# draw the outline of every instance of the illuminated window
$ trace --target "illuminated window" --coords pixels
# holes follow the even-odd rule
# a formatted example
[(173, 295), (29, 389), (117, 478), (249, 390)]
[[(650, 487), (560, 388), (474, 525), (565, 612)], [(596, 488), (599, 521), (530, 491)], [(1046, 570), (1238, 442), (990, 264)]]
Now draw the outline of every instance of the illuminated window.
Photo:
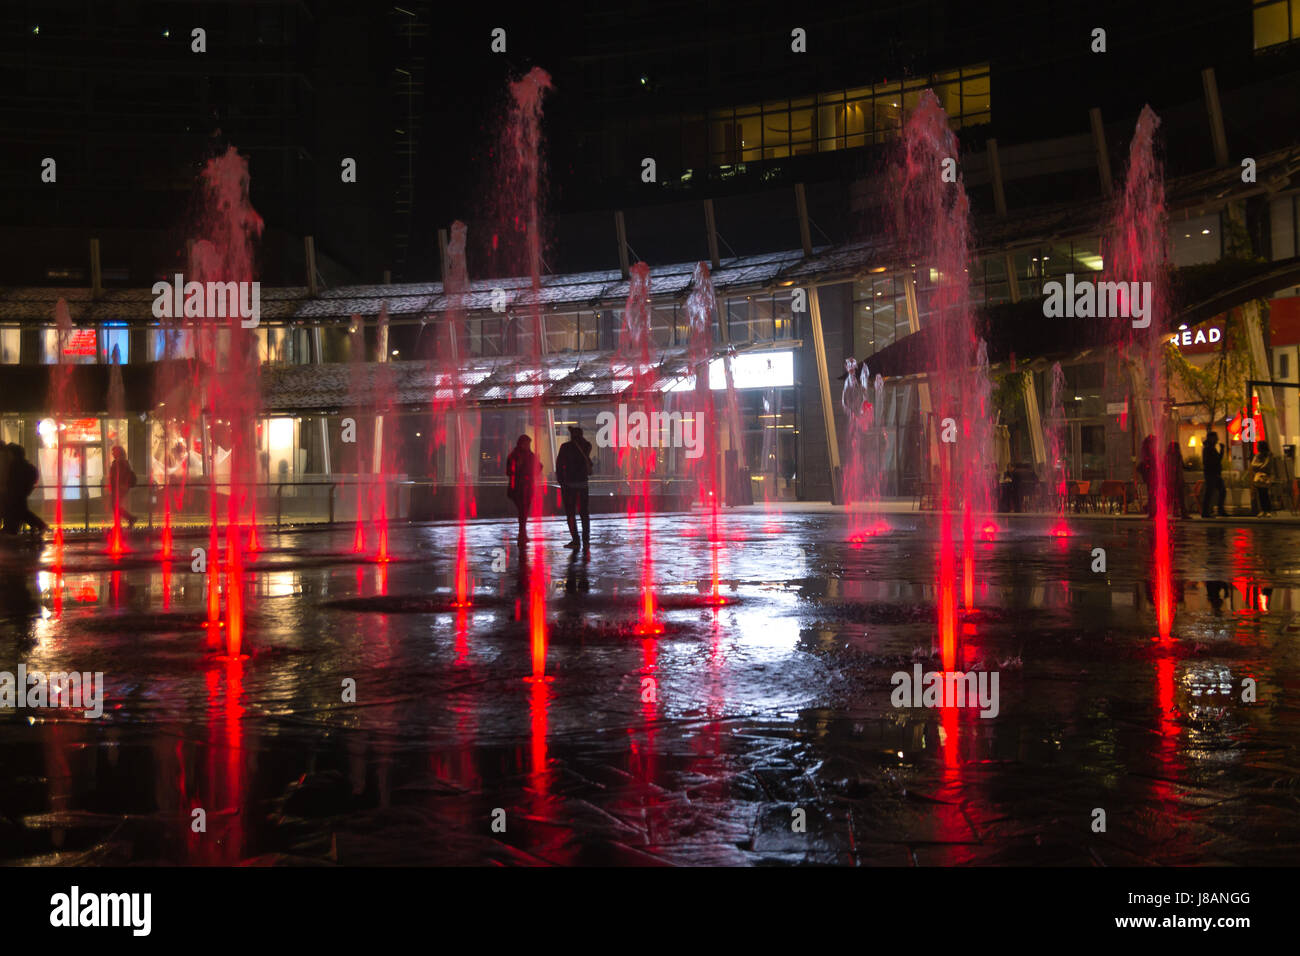
[(712, 165), (728, 166), (761, 159), (770, 160), (884, 143), (898, 134), (908, 113), (916, 107), (925, 88), (935, 91), (954, 128), (983, 124), (991, 121), (989, 65), (982, 64), (922, 77), (806, 97), (711, 111), (708, 115), (708, 147)]
[(129, 351), (130, 337), (126, 322), (105, 322), (102, 331), (100, 361), (106, 364), (111, 364), (115, 361), (120, 364), (127, 364), (129, 360)]
[(1300, 36), (1300, 0), (1255, 0), (1253, 24), (1254, 28), (1254, 49), (1260, 49), (1285, 43)]

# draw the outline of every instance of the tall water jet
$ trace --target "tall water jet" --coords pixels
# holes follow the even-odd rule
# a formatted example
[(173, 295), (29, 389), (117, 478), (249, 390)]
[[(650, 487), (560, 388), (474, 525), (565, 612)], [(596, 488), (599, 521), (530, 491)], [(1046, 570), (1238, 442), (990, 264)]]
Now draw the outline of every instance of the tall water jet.
[[(521, 258), (531, 284), (519, 303), (525, 308), (525, 338), (528, 344), (524, 370), (516, 376), (522, 387), (516, 392), (531, 398), (530, 416), (536, 454), (542, 466), (543, 483), (554, 468), (553, 431), (543, 398), (549, 380), (544, 360), (546, 345), (541, 290), (542, 247), (540, 202), (544, 168), (541, 138), (542, 100), (552, 88), (550, 74), (536, 66), (521, 79), (510, 83), (509, 110), (503, 130), (497, 191), (499, 230), (494, 239), (507, 255), (514, 249), (516, 263)], [(533, 666), (531, 679), (544, 680), (547, 638), (546, 615), (548, 569), (546, 561), (542, 487), (529, 503), (529, 525), (533, 529), (531, 570), (528, 589), (528, 617)]]
[(1066, 424), (1063, 407), (1064, 374), (1060, 362), (1055, 362), (1050, 369), (1048, 415), (1045, 430), (1048, 458), (1048, 481), (1056, 500), (1057, 520), (1051, 531), (1054, 536), (1063, 537), (1069, 534), (1066, 512), (1068, 504), (1069, 472), (1066, 466), (1064, 437)]
[(73, 328), (67, 302), (60, 297), (55, 304), (55, 322), (56, 362), (51, 383), (52, 399), (50, 406), (53, 412), (54, 430), (53, 441), (55, 458), (54, 463), (55, 485), (53, 537), (56, 567), (61, 568), (64, 542), (64, 437), (66, 429), (66, 420), (75, 409), (71, 386), (72, 367), (68, 360), (73, 332)]
[(877, 423), (882, 408), (883, 378), (877, 375), (873, 384), (867, 363), (850, 358), (845, 360), (845, 380), (841, 395), (841, 407), (845, 410), (848, 454), (844, 469), (843, 490), (850, 527), (850, 541), (858, 544), (889, 529), (879, 512), (880, 484), (882, 475), (883, 429)]
[(960, 151), (946, 115), (933, 93), (925, 90), (904, 128), (902, 165), (898, 168), (896, 226), (904, 251), (929, 273), (931, 287), (926, 298), (931, 349), (928, 385), (938, 441), (930, 444), (938, 455), (940, 543), (937, 586), (941, 651), (945, 671), (956, 665), (956, 546), (954, 514), (959, 507), (963, 534), (963, 580), (968, 607), (974, 594), (974, 514), (990, 510), (993, 476), (989, 469), (992, 432), (986, 354), (979, 339), (969, 289), (969, 203), (956, 161)]
[[(108, 536), (108, 552), (116, 558), (127, 551), (122, 528), (122, 520), (124, 509), (123, 497), (128, 489), (122, 487), (119, 478), (121, 471), (111, 462), (107, 473), (111, 512), (111, 521)], [(106, 405), (111, 429), (116, 429), (125, 419), (125, 399), (119, 348), (114, 344), (110, 357), (110, 381)], [(121, 436), (112, 430), (109, 435), (110, 463), (115, 449), (119, 447), (118, 440)]]
[(381, 563), (389, 560), (389, 530), (388, 507), (391, 478), (395, 470), (396, 428), (396, 417), (394, 413), (394, 373), (389, 357), (389, 322), (388, 307), (385, 299), (381, 306), (377, 327), (378, 341), (378, 361), (374, 369), (375, 382), (372, 394), (374, 440), (370, 464), (372, 479), (369, 485), (372, 521), (376, 543), (374, 558)]
[[(250, 203), (248, 162), (232, 147), (207, 162), (200, 176), (200, 212), (197, 238), (190, 250), (185, 315), (195, 317), (200, 363), (204, 371), (207, 421), (205, 452), (208, 462), (211, 520), (209, 569), (217, 568), (220, 545), (217, 529), (224, 503), (226, 532), (224, 566), (226, 653), (232, 659), (240, 656), (243, 636), (243, 568), (246, 547), (255, 543), (256, 503), (255, 435), (260, 403), (260, 369), (258, 340), (254, 330), (259, 316), (241, 316), (241, 308), (211, 309), (213, 295), (204, 296), (205, 289), (235, 289), (235, 299), (260, 304), (260, 291), (256, 283), (255, 247), (264, 223)], [(210, 619), (217, 603), (209, 592)], [(214, 587), (220, 580), (214, 571), (208, 586)], [(247, 521), (247, 539), (242, 524)]]
[(433, 405), (435, 446), (442, 448), (449, 459), (445, 467), (454, 484), (457, 525), (457, 544), (453, 586), (455, 607), (464, 609), (472, 604), (473, 584), (469, 569), (467, 537), (467, 522), (476, 513), (469, 456), (474, 437), (466, 408), (468, 387), (463, 375), (467, 338), (465, 299), (469, 286), (466, 258), (466, 224), (457, 220), (451, 226), (447, 252), (447, 266), (444, 288), (447, 299), (447, 309), (436, 340), (435, 359), (436, 377)]
[(708, 264), (702, 261), (695, 266), (686, 308), (689, 330), (689, 362), (694, 374), (694, 393), (693, 416), (696, 435), (703, 434), (703, 453), (693, 466), (698, 499), (702, 504), (707, 521), (706, 536), (710, 544), (711, 566), (710, 600), (717, 606), (726, 602), (720, 593), (719, 550), (721, 543), (719, 527), (718, 433), (716, 408), (710, 382), (710, 361), (712, 353), (714, 317), (717, 313), (717, 302)]
[(349, 345), (349, 416), (354, 432), (350, 437), (355, 456), (353, 463), (355, 520), (352, 550), (354, 554), (365, 554), (367, 547), (366, 522), (367, 511), (367, 487), (364, 477), (367, 462), (370, 456), (370, 447), (373, 431), (362, 427), (362, 415), (368, 399), (369, 381), (369, 365), (367, 361), (365, 335), (365, 322), (359, 314), (353, 313), (348, 331)]
[(184, 511), (189, 481), (200, 474), (207, 445), (201, 423), (205, 417), (201, 375), (193, 360), (197, 333), (181, 311), (161, 318), (154, 354), (159, 360), (155, 369), (155, 406), (153, 414), (160, 435), (154, 442), (154, 484), (161, 486), (163, 511), (159, 553), (164, 562), (172, 560), (174, 547), (173, 532), (174, 517)]
[[(1164, 321), (1168, 304), (1167, 220), (1163, 168), (1157, 156), (1155, 139), (1160, 120), (1148, 105), (1142, 108), (1131, 143), (1124, 191), (1117, 204), (1104, 255), (1104, 272), (1109, 281), (1140, 284), (1146, 304), (1145, 318), (1134, 321), (1125, 317), (1114, 335), (1131, 373), (1138, 433), (1152, 437), (1154, 444), (1154, 482), (1148, 493), (1154, 496), (1155, 601), (1159, 636), (1166, 639), (1171, 634), (1173, 615), (1169, 490), (1174, 476), (1167, 474), (1166, 438), (1168, 433), (1163, 398), (1165, 387), (1164, 346)], [(1121, 297), (1121, 316), (1131, 312), (1134, 304), (1127, 294)]]
[[(630, 270), (629, 290), (623, 314), (623, 321), (614, 373), (630, 375), (630, 386), (619, 394), (622, 400), (644, 416), (645, 429), (655, 428), (656, 373), (651, 359), (650, 304), (650, 268), (645, 262), (637, 262)], [(627, 476), (632, 491), (628, 507), (630, 520), (639, 510), (642, 520), (642, 553), (640, 619), (637, 632), (643, 635), (662, 633), (663, 627), (656, 622), (653, 577), (654, 557), (652, 539), (653, 478), (657, 461), (656, 448), (665, 443), (663, 435), (643, 435), (637, 440), (635, 428), (630, 425), (627, 445), (618, 445), (618, 459)]]

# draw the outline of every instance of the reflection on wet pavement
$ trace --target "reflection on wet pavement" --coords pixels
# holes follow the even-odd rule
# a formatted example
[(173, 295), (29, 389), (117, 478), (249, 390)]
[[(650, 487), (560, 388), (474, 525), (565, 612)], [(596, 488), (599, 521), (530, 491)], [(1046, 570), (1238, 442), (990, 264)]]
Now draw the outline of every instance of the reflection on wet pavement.
[[(148, 559), (144, 538), (118, 562), (87, 544), (69, 544), (62, 567), (0, 551), (0, 671), (103, 671), (106, 699), (101, 720), (67, 710), (0, 709), (0, 861), (11, 863), (632, 864), (1294, 864), (1300, 855), (1300, 760), (1296, 757), (1298, 662), (1297, 529), (1181, 524), (1174, 533), (1172, 634), (1158, 636), (1149, 526), (1136, 522), (1093, 522), (1062, 539), (1027, 521), (978, 542), (974, 608), (958, 617), (958, 668), (1000, 674), (1000, 713), (986, 720), (973, 708), (894, 708), (891, 674), (940, 668), (935, 602), (936, 535), (925, 517), (893, 515), (891, 531), (854, 544), (842, 514), (727, 514), (716, 546), (672, 515), (654, 519), (661, 635), (638, 634), (639, 541), (622, 516), (596, 522), (590, 562), (551, 545), (545, 679), (535, 679), (526, 605), (530, 574), (503, 523), (484, 522), (469, 529), (476, 598), (471, 608), (453, 606), (455, 527), (395, 530), (390, 564), (364, 563), (348, 553), (349, 531), (268, 534), (246, 577), (245, 660), (217, 657), (204, 624), (206, 575)], [(708, 604), (715, 547), (726, 605)], [(1106, 549), (1107, 571), (1093, 573), (1094, 548)], [(1094, 809), (1106, 810), (1107, 832), (1093, 832)], [(1243, 701), (1244, 679), (1256, 681), (1256, 702)], [(197, 808), (206, 812), (206, 833), (191, 827)]]

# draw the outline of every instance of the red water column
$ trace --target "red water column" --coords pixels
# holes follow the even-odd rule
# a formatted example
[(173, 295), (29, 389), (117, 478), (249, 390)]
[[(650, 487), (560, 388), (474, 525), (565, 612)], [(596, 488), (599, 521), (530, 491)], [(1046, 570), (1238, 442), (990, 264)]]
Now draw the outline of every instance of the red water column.
[(352, 429), (351, 433), (344, 432), (345, 437), (351, 437), (355, 457), (353, 463), (355, 475), (355, 527), (352, 549), (353, 553), (364, 554), (366, 550), (366, 486), (363, 477), (369, 457), (370, 441), (373, 437), (373, 431), (364, 427), (362, 413), (370, 388), (369, 384), (370, 368), (366, 357), (365, 324), (361, 315), (353, 313), (349, 329), (349, 385), (348, 416)]
[(52, 382), (52, 410), (55, 429), (52, 438), (54, 444), (56, 489), (54, 512), (54, 529), (53, 536), (56, 564), (62, 567), (64, 538), (63, 504), (64, 498), (64, 435), (66, 427), (65, 419), (75, 412), (75, 400), (71, 387), (72, 366), (69, 362), (69, 355), (72, 350), (73, 329), (69, 310), (66, 301), (60, 297), (55, 304), (56, 342), (57, 352)]
[(1167, 474), (1166, 443), (1168, 436), (1165, 396), (1164, 327), (1168, 306), (1167, 219), (1163, 170), (1156, 148), (1156, 136), (1160, 121), (1148, 105), (1140, 114), (1131, 143), (1124, 191), (1116, 206), (1104, 253), (1106, 278), (1112, 281), (1149, 283), (1150, 295), (1146, 297), (1148, 326), (1135, 329), (1130, 318), (1121, 317), (1103, 320), (1114, 324), (1114, 341), (1134, 368), (1133, 383), (1138, 392), (1134, 398), (1145, 406), (1138, 419), (1148, 421), (1155, 451), (1155, 482), (1151, 493), (1156, 496), (1154, 532), (1154, 593), (1159, 637), (1168, 639), (1172, 630), (1174, 604), (1168, 492), (1172, 476)]
[(382, 305), (378, 321), (379, 346), (379, 361), (375, 367), (376, 386), (372, 400), (374, 415), (374, 445), (371, 464), (373, 478), (370, 484), (372, 521), (376, 540), (375, 560), (382, 563), (389, 560), (389, 531), (388, 504), (391, 479), (396, 470), (396, 421), (394, 399), (395, 371), (390, 361), (388, 308), (386, 300)]
[(128, 551), (122, 529), (122, 496), (127, 491), (122, 482), (114, 480), (113, 456), (124, 436), (118, 434), (115, 430), (126, 416), (120, 352), (115, 344), (110, 357), (110, 381), (107, 399), (107, 410), (113, 429), (107, 437), (110, 451), (107, 475), (112, 509), (112, 519), (108, 537), (108, 553), (116, 558)]
[(628, 409), (628, 433), (618, 448), (619, 465), (626, 469), (634, 497), (629, 506), (629, 514), (640, 512), (642, 527), (642, 558), (640, 592), (640, 617), (636, 632), (645, 636), (662, 633), (663, 627), (657, 622), (654, 589), (654, 552), (651, 516), (653, 504), (653, 483), (657, 460), (657, 446), (671, 439), (672, 435), (661, 435), (656, 432), (652, 415), (656, 410), (656, 374), (651, 355), (651, 292), (650, 268), (644, 261), (631, 266), (628, 296), (625, 305), (618, 352), (614, 364), (615, 377), (628, 376), (631, 384), (619, 394), (620, 400)]
[(547, 587), (549, 572), (546, 559), (542, 485), (554, 469), (552, 431), (542, 398), (550, 381), (545, 364), (545, 325), (542, 307), (541, 275), (543, 244), (541, 203), (545, 169), (541, 126), (543, 97), (553, 88), (548, 72), (536, 66), (522, 78), (509, 84), (508, 112), (500, 134), (496, 188), (492, 196), (498, 231), (494, 234), (495, 252), (502, 256), (509, 274), (519, 275), (520, 266), (529, 279), (529, 289), (518, 298), (521, 337), (527, 344), (518, 396), (530, 398), (531, 429), (542, 472), (530, 508), (532, 564), (528, 590), (528, 616), (534, 680), (544, 677), (547, 635), (546, 628)]
[(466, 608), (473, 603), (473, 585), (468, 562), (467, 523), (476, 510), (469, 457), (474, 438), (472, 422), (467, 407), (467, 389), (464, 373), (468, 336), (466, 321), (465, 296), (469, 289), (466, 255), (466, 224), (457, 220), (450, 228), (444, 292), (447, 298), (447, 306), (436, 340), (435, 362), (436, 380), (433, 406), (435, 446), (443, 448), (454, 487), (457, 524), (457, 540), (453, 587), (455, 608)]
[(969, 291), (969, 203), (956, 162), (960, 152), (947, 117), (934, 94), (926, 90), (907, 121), (902, 140), (901, 161), (895, 169), (896, 227), (901, 246), (917, 263), (928, 290), (923, 300), (931, 350), (928, 384), (933, 412), (932, 428), (945, 432), (945, 422), (955, 426), (956, 442), (939, 441), (940, 531), (937, 590), (941, 647), (946, 671), (955, 662), (957, 565), (954, 514), (960, 508), (964, 534), (963, 583), (968, 602), (974, 597), (974, 511), (987, 510), (992, 477), (987, 464), (991, 460), (987, 360), (980, 360), (982, 350)]
[(719, 564), (722, 540), (719, 528), (720, 486), (718, 465), (720, 455), (716, 406), (710, 383), (710, 363), (714, 341), (713, 329), (718, 306), (708, 264), (701, 261), (696, 264), (686, 305), (686, 310), (690, 333), (688, 355), (694, 378), (693, 422), (697, 432), (703, 432), (703, 455), (695, 462), (694, 473), (698, 499), (703, 507), (706, 525), (704, 530), (711, 550), (711, 584), (709, 600), (716, 605), (727, 603), (720, 593)]
[[(246, 532), (250, 538), (256, 521), (255, 506), (257, 467), (254, 443), (260, 406), (260, 358), (255, 328), (260, 316), (246, 316), (241, 308), (226, 308), (227, 315), (213, 314), (210, 296), (195, 310), (191, 309), (187, 282), (185, 315), (194, 317), (199, 335), (200, 359), (207, 371), (208, 444), (211, 514), (214, 520), (209, 565), (215, 567), (218, 547), (215, 523), (225, 511), (226, 653), (231, 659), (240, 656), (243, 637), (243, 570)], [(195, 240), (190, 250), (188, 280), (197, 283), (235, 283), (241, 305), (253, 306), (256, 276), (255, 246), (264, 224), (249, 201), (249, 172), (247, 160), (232, 147), (209, 160), (200, 174), (200, 211)]]

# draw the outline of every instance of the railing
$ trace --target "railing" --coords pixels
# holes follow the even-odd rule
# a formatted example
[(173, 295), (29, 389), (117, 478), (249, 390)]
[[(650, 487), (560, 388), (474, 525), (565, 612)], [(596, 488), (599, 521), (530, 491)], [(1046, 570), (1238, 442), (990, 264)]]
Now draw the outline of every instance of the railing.
[[(281, 527), (288, 524), (355, 522), (359, 508), (368, 520), (378, 511), (373, 490), (382, 488), (389, 521), (425, 520), (439, 494), (454, 495), (455, 485), (432, 479), (393, 478), (387, 481), (351, 476), (317, 480), (264, 482), (239, 485), (241, 515), (249, 511), (248, 491), (253, 490), (251, 503), (259, 523)], [(120, 507), (150, 529), (159, 527), (167, 510), (165, 496), (171, 496), (171, 520), (174, 527), (207, 527), (211, 519), (214, 491), (217, 496), (216, 513), (224, 521), (232, 483), (197, 480), (180, 485), (151, 483), (133, 488), (122, 496)], [(63, 484), (63, 529), (106, 529), (114, 523), (112, 494), (102, 485)], [(479, 502), (490, 502), (493, 506), (478, 509), (487, 517), (494, 511), (512, 513), (513, 505), (507, 504), (505, 479), (473, 482), (471, 489)], [(639, 494), (638, 485), (621, 478), (590, 478), (590, 496), (624, 496)], [(695, 480), (675, 477), (655, 480), (651, 492), (657, 495), (695, 497)], [(43, 496), (56, 485), (40, 484), (29, 500), (30, 508), (53, 526), (56, 502)], [(546, 493), (558, 498), (558, 486), (553, 480), (546, 485)], [(420, 510), (421, 518), (411, 518), (414, 510)], [(422, 489), (429, 493), (421, 497), (417, 492)]]

